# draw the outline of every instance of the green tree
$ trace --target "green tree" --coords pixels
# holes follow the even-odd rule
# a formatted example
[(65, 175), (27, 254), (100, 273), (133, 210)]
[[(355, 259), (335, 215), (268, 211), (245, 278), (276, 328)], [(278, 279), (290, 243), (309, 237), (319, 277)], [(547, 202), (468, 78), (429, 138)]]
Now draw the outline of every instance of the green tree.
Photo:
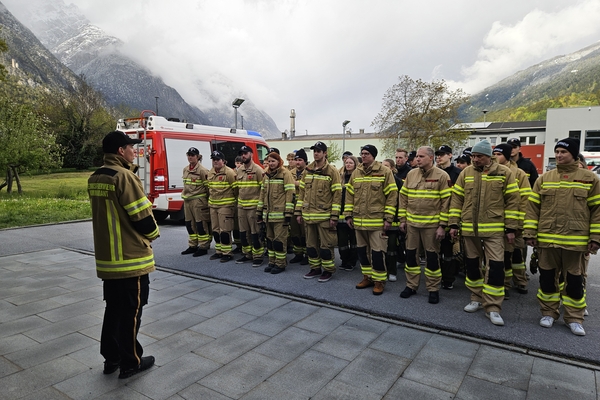
[(6, 171), (6, 181), (0, 185), (0, 190), (6, 186), (8, 193), (12, 192), (13, 179), (17, 184), (19, 194), (22, 191), (18, 173), (30, 169), (46, 169), (55, 168), (61, 165), (60, 147), (56, 142), (56, 137), (48, 128), (45, 120), (36, 113), (31, 105), (25, 104), (17, 104), (6, 98), (0, 98), (0, 148), (0, 169)]
[(339, 144), (335, 142), (329, 141), (327, 144), (327, 159), (329, 163), (334, 164), (339, 160), (341, 160), (342, 151), (340, 146)]
[(106, 105), (102, 95), (91, 87), (82, 75), (81, 81), (75, 91), (62, 95), (51, 94), (46, 97), (43, 108), (44, 114), (48, 116), (51, 126), (58, 134), (57, 142), (63, 146), (65, 151), (63, 167), (69, 168), (85, 169), (101, 162), (101, 141), (104, 135), (115, 128), (115, 120), (105, 107)]
[(387, 90), (383, 98), (382, 109), (371, 124), (377, 132), (389, 138), (385, 146), (387, 152), (394, 146), (402, 145), (411, 150), (423, 145), (430, 145), (434, 147), (445, 144), (455, 147), (463, 144), (468, 135), (462, 132), (453, 132), (449, 135), (449, 129), (453, 126), (460, 123), (458, 112), (459, 107), (467, 102), (469, 98), (460, 88), (454, 91), (450, 90), (444, 80), (425, 82), (420, 79), (415, 81), (407, 75), (399, 77), (399, 81)]

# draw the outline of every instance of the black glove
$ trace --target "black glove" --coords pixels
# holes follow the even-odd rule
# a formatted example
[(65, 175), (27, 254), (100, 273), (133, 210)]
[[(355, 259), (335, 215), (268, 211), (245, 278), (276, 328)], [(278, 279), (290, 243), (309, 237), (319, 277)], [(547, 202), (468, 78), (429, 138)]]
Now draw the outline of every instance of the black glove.
[(530, 267), (530, 271), (534, 276), (538, 271), (539, 269), (538, 256), (536, 248), (533, 248), (533, 250), (532, 254), (530, 258), (530, 262), (529, 267)]
[(284, 226), (289, 226), (291, 221), (291, 217), (290, 216), (286, 216), (284, 222)]
[(257, 223), (261, 223), (263, 222), (263, 218), (262, 213), (257, 213), (256, 215)]

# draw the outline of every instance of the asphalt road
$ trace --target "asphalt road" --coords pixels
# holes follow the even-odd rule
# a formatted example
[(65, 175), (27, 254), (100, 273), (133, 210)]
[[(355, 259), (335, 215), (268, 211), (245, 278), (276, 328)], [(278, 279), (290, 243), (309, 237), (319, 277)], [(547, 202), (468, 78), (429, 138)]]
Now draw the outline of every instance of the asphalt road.
[[(194, 258), (190, 255), (183, 256), (179, 253), (187, 247), (187, 232), (182, 225), (170, 223), (167, 219), (161, 226), (161, 237), (154, 242), (155, 258), (158, 267), (217, 279), (313, 300), (388, 318), (407, 322), (434, 329), (487, 340), (600, 365), (600, 304), (599, 275), (597, 268), (600, 263), (598, 257), (591, 257), (588, 274), (587, 299), (589, 314), (584, 323), (587, 335), (583, 337), (575, 337), (561, 319), (549, 330), (538, 325), (541, 316), (535, 295), (538, 288), (538, 275), (531, 276), (529, 294), (522, 295), (512, 290), (510, 300), (504, 301), (502, 313), (505, 323), (503, 327), (494, 326), (485, 316), (483, 310), (470, 314), (463, 311), (463, 307), (469, 302), (469, 293), (462, 277), (458, 277), (453, 291), (442, 290), (440, 304), (434, 305), (427, 303), (428, 295), (423, 282), (417, 294), (408, 299), (403, 299), (398, 296), (405, 286), (403, 274), (398, 275), (398, 282), (388, 282), (382, 296), (373, 296), (370, 289), (358, 290), (354, 287), (362, 278), (358, 267), (353, 271), (338, 271), (329, 282), (320, 283), (315, 279), (303, 279), (303, 275), (309, 270), (308, 266), (290, 265), (286, 271), (278, 275), (265, 274), (262, 268), (252, 268), (250, 264), (221, 263), (207, 259), (215, 250), (210, 250), (208, 256)], [(4, 230), (0, 231), (0, 256), (62, 247), (93, 252), (91, 221)]]

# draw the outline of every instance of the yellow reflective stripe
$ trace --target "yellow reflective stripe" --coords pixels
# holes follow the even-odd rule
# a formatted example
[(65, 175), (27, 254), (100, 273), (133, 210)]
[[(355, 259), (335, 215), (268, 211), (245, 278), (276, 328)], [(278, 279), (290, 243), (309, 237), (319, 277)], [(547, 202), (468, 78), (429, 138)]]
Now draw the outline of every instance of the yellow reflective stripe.
[(406, 217), (407, 221), (411, 222), (420, 223), (435, 224), (439, 223), (440, 219), (440, 214), (432, 215), (422, 215), (410, 213), (406, 212)]
[(111, 260), (115, 261), (122, 260), (123, 256), (120, 220), (118, 213), (114, 204), (112, 201), (107, 199), (105, 202), (107, 213), (107, 221), (109, 236), (109, 244), (111, 256)]
[(548, 243), (564, 244), (581, 245), (587, 245), (589, 240), (589, 235), (582, 236), (584, 235), (557, 235), (545, 233), (538, 232), (538, 241)]
[(504, 286), (498, 287), (492, 286), (488, 284), (484, 283), (483, 288), (483, 293), (496, 297), (504, 297), (505, 293), (504, 288)]
[(540, 289), (538, 289), (537, 296), (537, 298), (543, 302), (559, 302), (560, 300), (560, 295), (558, 292), (554, 293), (545, 293)]
[(433, 278), (437, 278), (442, 276), (441, 269), (439, 268), (436, 270), (431, 270), (426, 267), (424, 270), (424, 274), (429, 277)]
[(382, 227), (384, 222), (382, 219), (370, 219), (358, 218), (354, 218), (354, 225), (364, 227)]
[(246, 200), (242, 199), (238, 199), (238, 206), (246, 207), (247, 206), (254, 206), (258, 205), (259, 201), (258, 199), (250, 199)]
[(146, 196), (128, 204), (123, 207), (127, 212), (130, 216), (132, 216), (140, 212), (149, 207), (151, 207), (151, 203)]
[(387, 196), (390, 192), (395, 191), (397, 191), (397, 187), (395, 183), (396, 182), (393, 182), (386, 186), (383, 190), (384, 195), (386, 195)]
[(467, 277), (466, 277), (465, 281), (465, 285), (468, 287), (475, 288), (479, 288), (483, 286), (484, 282), (483, 278), (475, 280), (472, 280)]
[(105, 272), (120, 272), (138, 270), (146, 268), (153, 265), (154, 263), (153, 255), (149, 255), (149, 256), (127, 260), (113, 261), (96, 260), (96, 267), (98, 271)]
[(581, 309), (587, 307), (586, 300), (585, 296), (583, 297), (579, 300), (574, 299), (566, 295), (562, 296), (563, 305), (565, 306), (569, 306), (575, 308)]
[(524, 229), (532, 229), (537, 230), (538, 226), (538, 221), (536, 220), (524, 220)]
[(404, 267), (406, 273), (414, 275), (419, 275), (421, 271), (421, 267), (420, 266), (410, 267), (407, 265), (405, 265), (405, 269)]
[[(481, 223), (479, 224), (478, 225), (478, 231), (481, 232), (503, 232), (504, 230), (504, 223)], [(470, 232), (474, 231), (473, 224), (471, 223), (463, 223), (462, 226), (462, 230), (465, 231), (470, 231)]]
[(592, 185), (591, 183), (577, 182), (562, 181), (554, 182), (547, 181), (542, 183), (541, 186), (542, 189), (582, 189), (587, 190), (591, 189)]
[(457, 195), (464, 197), (464, 188), (456, 184), (452, 187), (452, 192), (456, 194)]

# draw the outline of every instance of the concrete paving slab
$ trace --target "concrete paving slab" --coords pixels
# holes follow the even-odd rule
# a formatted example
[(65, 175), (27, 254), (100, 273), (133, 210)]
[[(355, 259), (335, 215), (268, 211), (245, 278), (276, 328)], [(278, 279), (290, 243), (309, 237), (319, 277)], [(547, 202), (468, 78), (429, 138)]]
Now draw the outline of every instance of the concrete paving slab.
[(512, 387), (490, 382), (490, 381), (467, 376), (461, 385), (459, 390), (456, 395), (455, 399), (466, 400), (480, 400), (483, 392), (485, 395), (485, 400), (502, 400), (506, 399), (517, 400), (525, 400), (527, 397), (527, 392), (523, 390), (519, 390)]
[(246, 324), (247, 323), (256, 319), (256, 317), (252, 315), (239, 312), (235, 310), (228, 310), (219, 314), (212, 318), (207, 319), (203, 317), (204, 321), (190, 327), (190, 329), (205, 335), (215, 338), (220, 337)]
[(236, 359), (246, 353), (254, 349), (262, 343), (268, 340), (271, 337), (243, 329), (236, 329), (194, 350), (194, 353), (215, 361), (222, 364), (226, 364)]
[[(383, 398), (383, 399), (388, 400), (402, 399), (406, 398), (415, 399), (442, 400), (449, 400), (455, 398), (455, 394), (450, 392), (439, 389), (420, 382), (415, 381), (402, 377), (397, 380), (395, 384)], [(485, 393), (481, 393), (481, 398), (485, 398)]]
[(290, 362), (298, 357), (305, 351), (313, 347), (323, 338), (322, 334), (315, 333), (292, 326), (285, 330), (258, 346), (253, 350), (268, 357), (286, 362)]
[(488, 346), (481, 346), (478, 351), (468, 372), (469, 376), (489, 381), (490, 382), (514, 388), (519, 390), (526, 391), (529, 385), (529, 378), (533, 366), (534, 358), (526, 354), (514, 352), (509, 352)]

